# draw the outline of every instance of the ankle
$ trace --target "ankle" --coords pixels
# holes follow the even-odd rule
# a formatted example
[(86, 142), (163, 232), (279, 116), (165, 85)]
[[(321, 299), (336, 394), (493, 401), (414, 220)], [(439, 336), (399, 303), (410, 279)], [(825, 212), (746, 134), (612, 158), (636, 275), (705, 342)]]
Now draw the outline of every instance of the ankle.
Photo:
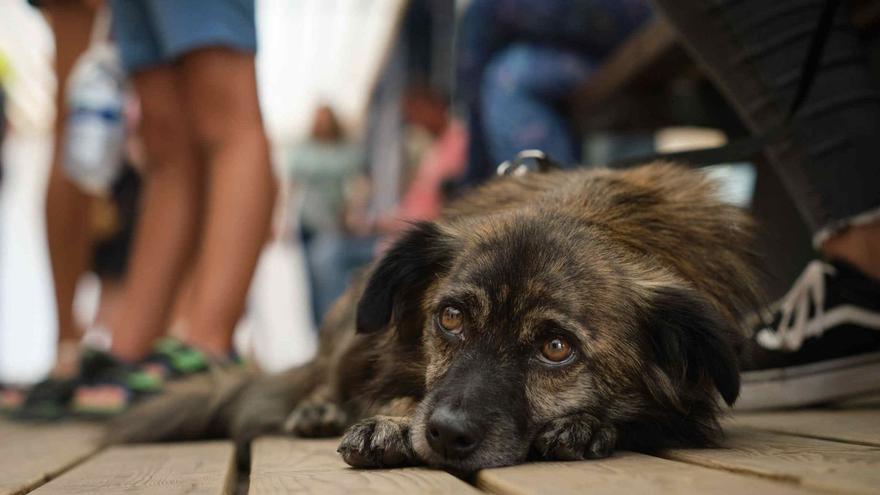
[(223, 359), (228, 359), (232, 352), (232, 343), (221, 339), (205, 338), (196, 339), (192, 338), (189, 338), (185, 340), (186, 344), (191, 346), (214, 358)]
[(210, 356), (223, 359), (229, 357), (233, 348), (232, 335), (234, 331), (235, 323), (227, 318), (213, 318), (200, 321), (201, 319), (190, 318), (184, 323), (185, 333), (183, 341), (187, 344), (202, 351)]
[(50, 375), (55, 378), (69, 378), (75, 376), (79, 371), (80, 347), (78, 342), (74, 340), (63, 340), (58, 342), (56, 361)]
[(880, 280), (880, 221), (867, 225), (852, 227), (830, 238), (819, 249), (826, 258), (846, 262), (870, 277)]
[(118, 342), (118, 339), (114, 339), (109, 352), (114, 358), (126, 363), (137, 363), (143, 360), (149, 355), (151, 348), (134, 342)]

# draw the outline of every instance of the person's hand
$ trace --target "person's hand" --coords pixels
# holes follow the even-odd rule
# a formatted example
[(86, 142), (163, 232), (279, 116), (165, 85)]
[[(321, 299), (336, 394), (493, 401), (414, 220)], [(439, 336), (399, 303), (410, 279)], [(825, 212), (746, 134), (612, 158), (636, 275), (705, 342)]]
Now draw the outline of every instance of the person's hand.
[(375, 224), (368, 214), (370, 201), (372, 193), (372, 184), (368, 177), (361, 175), (356, 178), (346, 189), (346, 196), (342, 211), (342, 223), (347, 231), (358, 236), (366, 236), (375, 232)]

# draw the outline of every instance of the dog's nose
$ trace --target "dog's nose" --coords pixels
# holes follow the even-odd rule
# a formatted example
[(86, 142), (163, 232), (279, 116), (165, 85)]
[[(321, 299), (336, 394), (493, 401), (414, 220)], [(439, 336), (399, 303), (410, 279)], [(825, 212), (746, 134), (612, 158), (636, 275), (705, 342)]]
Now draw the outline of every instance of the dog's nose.
[(483, 439), (486, 431), (478, 423), (472, 420), (460, 409), (455, 410), (441, 405), (431, 415), (428, 422), (425, 435), (429, 444), (434, 451), (448, 458), (463, 459), (472, 453), (478, 446)]

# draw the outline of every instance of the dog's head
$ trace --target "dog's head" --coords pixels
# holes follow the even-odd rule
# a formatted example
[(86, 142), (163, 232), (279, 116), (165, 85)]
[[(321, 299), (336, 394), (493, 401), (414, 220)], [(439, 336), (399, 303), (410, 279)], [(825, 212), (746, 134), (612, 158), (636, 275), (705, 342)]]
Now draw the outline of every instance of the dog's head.
[(442, 224), (421, 223), (399, 239), (376, 265), (358, 306), (357, 329), (361, 334), (393, 329), (406, 339), (420, 339), (426, 360), (426, 395), (412, 418), (411, 439), (417, 455), (428, 464), (466, 471), (524, 461), (537, 431), (551, 420), (585, 412), (618, 424), (636, 424), (647, 415), (662, 419), (664, 413), (686, 417), (697, 402), (714, 404), (716, 392), (731, 404), (739, 392), (739, 379), (731, 341), (733, 330), (713, 306), (645, 254), (622, 253), (597, 231), (572, 219), (539, 212), (525, 214), (503, 213)]

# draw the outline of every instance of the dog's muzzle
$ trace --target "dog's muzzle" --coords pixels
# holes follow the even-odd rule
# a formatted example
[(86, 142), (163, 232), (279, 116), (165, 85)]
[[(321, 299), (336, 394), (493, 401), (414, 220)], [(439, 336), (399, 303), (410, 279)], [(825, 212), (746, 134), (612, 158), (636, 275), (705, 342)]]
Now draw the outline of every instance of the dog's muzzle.
[(480, 424), (469, 414), (461, 409), (454, 409), (444, 404), (435, 409), (429, 417), (425, 431), (426, 440), (431, 448), (438, 454), (448, 459), (461, 460), (466, 458), (478, 448), (485, 436), (486, 428)]

